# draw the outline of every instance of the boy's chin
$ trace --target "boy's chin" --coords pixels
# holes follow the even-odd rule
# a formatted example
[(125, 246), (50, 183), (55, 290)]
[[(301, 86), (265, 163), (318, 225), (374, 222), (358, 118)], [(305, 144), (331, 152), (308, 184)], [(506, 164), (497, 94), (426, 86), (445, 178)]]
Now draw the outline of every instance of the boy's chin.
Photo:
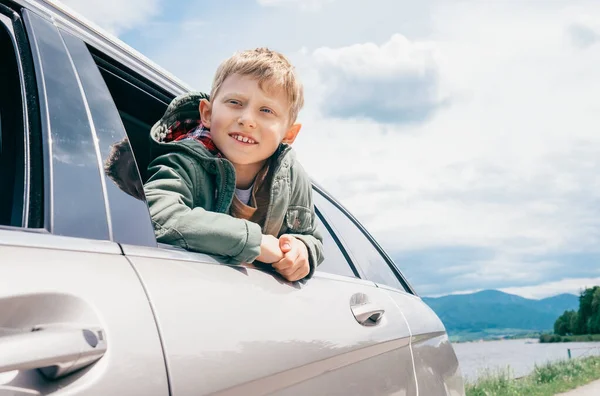
[(237, 166), (262, 166), (265, 162), (268, 159), (251, 158), (253, 159), (247, 158), (242, 158), (239, 156), (233, 156), (231, 158), (229, 157), (226, 158), (233, 164)]

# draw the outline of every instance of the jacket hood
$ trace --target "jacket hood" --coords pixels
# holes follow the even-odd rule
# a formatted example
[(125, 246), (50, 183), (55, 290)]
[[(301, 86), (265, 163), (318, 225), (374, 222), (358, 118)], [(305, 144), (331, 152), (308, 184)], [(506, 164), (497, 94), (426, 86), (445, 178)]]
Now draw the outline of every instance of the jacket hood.
[(196, 91), (192, 91), (181, 95), (172, 100), (161, 119), (155, 123), (150, 132), (151, 139), (156, 142), (161, 143), (168, 143), (177, 137), (169, 135), (169, 129), (175, 126), (179, 122), (188, 131), (199, 125), (200, 119), (199, 105), (202, 99), (209, 100), (209, 95), (205, 93)]

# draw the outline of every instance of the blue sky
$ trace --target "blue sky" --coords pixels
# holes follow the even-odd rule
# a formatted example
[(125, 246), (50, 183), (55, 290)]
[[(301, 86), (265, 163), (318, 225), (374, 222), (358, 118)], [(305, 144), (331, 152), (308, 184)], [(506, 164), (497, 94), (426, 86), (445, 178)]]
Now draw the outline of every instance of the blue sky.
[(422, 296), (496, 288), (534, 298), (565, 292), (577, 293), (581, 287), (600, 284), (600, 29), (600, 3), (596, 1), (515, 1), (373, 0), (368, 3), (356, 0), (128, 0), (63, 0), (66, 4), (195, 88), (208, 91), (217, 64), (237, 50), (269, 45), (291, 57), (305, 85), (306, 105), (299, 117), (304, 126), (295, 146), (308, 172), (354, 213), (379, 240)]

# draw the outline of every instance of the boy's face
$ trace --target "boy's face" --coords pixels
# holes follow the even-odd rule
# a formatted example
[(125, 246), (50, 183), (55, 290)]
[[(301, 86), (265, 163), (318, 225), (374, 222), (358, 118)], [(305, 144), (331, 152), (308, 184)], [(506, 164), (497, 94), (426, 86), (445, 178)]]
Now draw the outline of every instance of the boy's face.
[(202, 101), (200, 105), (200, 112), (204, 126), (210, 129), (213, 141), (222, 154), (235, 165), (261, 165), (274, 153), (281, 142), (292, 143), (300, 129), (300, 124), (290, 125), (289, 104), (283, 89), (268, 89), (268, 84), (263, 85), (264, 90), (260, 88), (257, 80), (251, 77), (234, 74), (224, 80), (215, 97), (211, 98), (211, 102)]

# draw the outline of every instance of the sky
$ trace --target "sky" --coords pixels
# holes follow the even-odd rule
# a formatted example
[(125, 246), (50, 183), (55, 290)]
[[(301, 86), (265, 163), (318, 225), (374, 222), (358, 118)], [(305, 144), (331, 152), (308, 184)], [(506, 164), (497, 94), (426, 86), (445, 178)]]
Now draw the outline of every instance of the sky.
[(600, 46), (600, 2), (545, 0), (448, 1), (440, 0), (344, 0), (65, 0), (61, 1), (196, 89), (208, 92), (218, 64), (236, 51), (266, 46), (286, 54), (295, 65), (305, 88), (306, 103), (298, 119), (304, 126), (294, 145), (307, 172), (354, 214), (379, 241), (420, 295), (433, 296), (494, 288), (532, 298), (540, 298), (600, 284)]

